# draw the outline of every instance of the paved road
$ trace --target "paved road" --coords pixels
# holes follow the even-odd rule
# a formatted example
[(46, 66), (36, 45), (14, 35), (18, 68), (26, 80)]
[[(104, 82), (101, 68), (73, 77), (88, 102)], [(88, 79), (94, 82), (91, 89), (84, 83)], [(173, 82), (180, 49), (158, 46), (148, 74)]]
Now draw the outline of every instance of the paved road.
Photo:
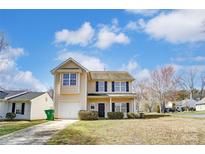
[(77, 121), (78, 120), (59, 120), (55, 121), (52, 121), (34, 126), (28, 128), (0, 137), (0, 144), (3, 145), (33, 145), (41, 145), (46, 143), (49, 138), (56, 133), (61, 130), (67, 127), (68, 125), (73, 123)]
[(190, 114), (186, 115), (182, 115), (184, 116), (196, 118), (205, 118), (205, 114)]

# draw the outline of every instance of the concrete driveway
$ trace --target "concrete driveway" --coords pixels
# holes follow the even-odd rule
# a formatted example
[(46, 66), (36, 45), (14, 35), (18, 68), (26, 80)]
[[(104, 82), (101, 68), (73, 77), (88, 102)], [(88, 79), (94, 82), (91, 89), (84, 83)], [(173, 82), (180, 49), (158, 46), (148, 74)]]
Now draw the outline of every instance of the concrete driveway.
[(77, 121), (78, 120), (55, 120), (57, 121), (52, 121), (41, 124), (34, 126), (21, 130), (17, 131), (7, 135), (0, 137), (0, 144), (3, 145), (41, 145), (46, 143), (48, 139), (50, 139), (52, 136), (53, 135), (59, 131), (65, 128), (69, 125)]

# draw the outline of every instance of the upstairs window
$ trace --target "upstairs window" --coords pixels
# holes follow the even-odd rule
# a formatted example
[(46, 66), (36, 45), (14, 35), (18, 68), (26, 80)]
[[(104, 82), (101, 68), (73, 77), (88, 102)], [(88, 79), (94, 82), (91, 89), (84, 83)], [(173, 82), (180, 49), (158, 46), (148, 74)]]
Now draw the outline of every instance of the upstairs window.
[(107, 81), (96, 81), (96, 92), (107, 92)]
[(98, 88), (99, 92), (104, 92), (105, 86), (104, 82), (103, 81), (99, 81), (98, 84)]
[(77, 74), (73, 73), (66, 73), (68, 74), (63, 74), (63, 86), (75, 86), (77, 82)]
[(70, 85), (76, 85), (76, 74), (70, 74)]
[(115, 92), (126, 92), (127, 91), (126, 82), (114, 82), (114, 86)]

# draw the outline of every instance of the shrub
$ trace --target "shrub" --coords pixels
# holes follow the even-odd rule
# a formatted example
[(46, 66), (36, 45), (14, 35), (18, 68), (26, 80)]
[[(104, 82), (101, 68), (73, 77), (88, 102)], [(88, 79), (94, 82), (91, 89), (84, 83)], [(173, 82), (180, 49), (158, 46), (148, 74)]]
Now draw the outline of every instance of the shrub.
[(139, 118), (139, 117), (138, 113), (130, 112), (128, 113), (127, 114), (127, 118), (130, 119), (135, 119)]
[(107, 113), (108, 115), (108, 119), (123, 119), (124, 115), (124, 113), (122, 112), (109, 112)]
[(145, 114), (141, 112), (140, 114), (139, 112), (139, 118), (143, 118), (141, 119), (145, 118)]
[(80, 110), (79, 113), (79, 119), (82, 120), (98, 120), (99, 116), (98, 118), (98, 112), (96, 111), (92, 111)]
[(10, 120), (13, 120), (16, 116), (16, 114), (12, 112), (8, 112), (6, 115), (6, 118)]
[(171, 116), (167, 114), (144, 114), (144, 117), (142, 118), (147, 119), (151, 119), (158, 118)]
[(157, 105), (157, 113), (160, 113), (160, 107), (161, 106)]
[(190, 106), (189, 111), (196, 111), (196, 108), (192, 107), (191, 108)]

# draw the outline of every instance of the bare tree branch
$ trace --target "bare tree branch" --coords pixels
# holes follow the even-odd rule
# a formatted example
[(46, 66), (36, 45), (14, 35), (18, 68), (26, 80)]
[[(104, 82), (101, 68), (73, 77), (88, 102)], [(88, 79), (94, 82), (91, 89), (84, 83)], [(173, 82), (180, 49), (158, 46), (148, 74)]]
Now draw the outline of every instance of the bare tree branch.
[(7, 48), (8, 46), (8, 42), (7, 42), (3, 33), (0, 33), (0, 52)]

